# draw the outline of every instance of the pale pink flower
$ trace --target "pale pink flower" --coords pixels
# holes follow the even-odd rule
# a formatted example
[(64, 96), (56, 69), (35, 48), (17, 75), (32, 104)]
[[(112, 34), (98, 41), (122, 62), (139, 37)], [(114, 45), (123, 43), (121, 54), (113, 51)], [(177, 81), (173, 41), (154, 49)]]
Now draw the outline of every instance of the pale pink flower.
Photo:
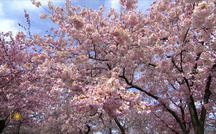
[(73, 23), (75, 28), (78, 29), (82, 28), (84, 25), (80, 17), (76, 16), (72, 17), (69, 18), (72, 23)]
[(44, 19), (48, 16), (45, 14), (40, 14), (40, 18), (43, 19)]
[(32, 4), (36, 6), (36, 7), (40, 7), (41, 5), (42, 4), (38, 1), (34, 0), (32, 0)]
[(138, 18), (135, 13), (130, 13), (127, 21), (129, 23), (127, 24), (134, 25), (138, 23)]
[(120, 0), (120, 2), (124, 7), (125, 5), (126, 9), (131, 9), (136, 8), (136, 2), (137, 4), (138, 0)]

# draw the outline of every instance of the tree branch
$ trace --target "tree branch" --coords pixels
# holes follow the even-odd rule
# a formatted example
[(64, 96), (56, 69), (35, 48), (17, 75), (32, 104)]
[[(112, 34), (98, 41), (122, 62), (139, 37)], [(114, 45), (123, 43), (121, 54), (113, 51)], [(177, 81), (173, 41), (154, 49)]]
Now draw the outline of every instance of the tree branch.
[(179, 134), (179, 132), (178, 132), (174, 129), (170, 127), (167, 123), (154, 113), (153, 113), (164, 125), (176, 134)]
[(183, 78), (185, 81), (189, 91), (190, 92), (189, 101), (187, 105), (188, 105), (189, 110), (192, 121), (193, 126), (199, 126), (199, 120), (195, 104), (195, 102), (192, 95), (191, 90), (189, 83), (189, 82), (184, 76)]
[(180, 70), (182, 69), (178, 67), (175, 62), (173, 56), (171, 61), (176, 69), (181, 73), (184, 71), (182, 70)]
[(118, 117), (114, 118), (114, 120), (119, 129), (120, 129), (121, 133), (122, 134), (126, 134), (125, 130), (118, 120), (117, 118)]
[(178, 116), (176, 112), (169, 108), (164, 102), (160, 101), (160, 98), (159, 97), (152, 94), (151, 93), (144, 90), (140, 87), (129, 82), (129, 81), (125, 76), (125, 71), (123, 68), (123, 75), (119, 76), (120, 78), (124, 79), (127, 84), (132, 88), (134, 88), (142, 92), (143, 92), (154, 99), (161, 103), (162, 106), (172, 115), (180, 126), (183, 132), (184, 133), (186, 134), (187, 132), (186, 128), (181, 120)]
[(200, 118), (200, 121), (203, 125), (205, 123), (206, 115), (207, 112), (205, 107), (203, 106), (209, 102), (210, 95), (212, 94), (210, 90), (210, 88), (212, 77), (210, 73), (207, 79), (205, 90), (204, 99), (203, 97), (204, 105), (202, 106)]
[(91, 130), (91, 128), (87, 123), (86, 128), (87, 126), (87, 131), (83, 133), (85, 134), (89, 134)]

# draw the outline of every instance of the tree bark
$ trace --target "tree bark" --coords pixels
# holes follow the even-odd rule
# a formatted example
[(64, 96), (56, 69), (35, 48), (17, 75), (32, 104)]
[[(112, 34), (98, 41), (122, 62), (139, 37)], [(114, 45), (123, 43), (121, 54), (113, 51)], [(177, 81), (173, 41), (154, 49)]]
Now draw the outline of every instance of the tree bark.
[(126, 134), (124, 127), (121, 125), (117, 118), (114, 118), (114, 120), (118, 127), (121, 133), (122, 134)]
[(4, 120), (0, 120), (0, 132), (1, 134), (6, 126), (5, 123), (7, 122)]
[[(207, 112), (205, 106), (203, 105), (201, 110), (200, 119), (198, 120), (194, 126), (194, 132), (197, 134), (204, 134), (205, 123), (206, 117)], [(209, 103), (209, 99), (212, 93), (211, 94), (210, 87), (212, 79), (212, 78), (211, 74), (209, 74), (207, 80), (206, 84), (205, 91), (203, 99), (204, 104), (205, 104)]]

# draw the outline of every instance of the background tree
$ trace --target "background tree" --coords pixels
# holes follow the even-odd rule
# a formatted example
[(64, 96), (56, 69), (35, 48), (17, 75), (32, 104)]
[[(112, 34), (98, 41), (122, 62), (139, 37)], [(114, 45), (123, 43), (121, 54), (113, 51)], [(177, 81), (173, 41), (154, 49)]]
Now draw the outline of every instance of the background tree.
[[(0, 121), (4, 122), (1, 126), (1, 131), (0, 129), (1, 133), (3, 130), (8, 124), (13, 116), (14, 112), (21, 112), (24, 107), (27, 109), (31, 107), (30, 103), (27, 103), (27, 100), (24, 99), (28, 98), (27, 93), (28, 92), (22, 93), (26, 90), (23, 90), (26, 86), (28, 82), (26, 80), (26, 84), (24, 81), (27, 77), (27, 74), (29, 74), (30, 69), (28, 68), (29, 62), (31, 59), (32, 55), (29, 54), (29, 55), (25, 53), (25, 49), (29, 47), (24, 40), (25, 36), (22, 32), (20, 32), (14, 37), (13, 38), (12, 33), (1, 33), (0, 36), (0, 66), (0, 90), (1, 105), (0, 108), (1, 116), (2, 120)], [(30, 79), (30, 74), (29, 77)]]
[[(27, 40), (26, 35), (22, 32), (18, 32), (14, 37), (11, 32), (7, 33), (0, 33), (0, 103), (1, 101), (0, 110), (1, 123), (0, 128), (0, 133), (4, 132), (7, 133), (19, 133), (20, 128), (24, 125), (24, 126), (35, 125), (43, 119), (45, 110), (41, 110), (45, 107), (52, 105), (51, 102), (55, 100), (56, 96), (51, 91), (48, 87), (44, 89), (44, 82), (43, 84), (43, 89), (41, 81), (46, 82), (42, 79), (40, 77), (41, 72), (39, 71), (41, 67), (40, 63), (43, 58), (42, 54), (36, 53), (33, 50), (33, 44)], [(14, 116), (15, 113), (20, 114), (21, 118), (16, 120)]]

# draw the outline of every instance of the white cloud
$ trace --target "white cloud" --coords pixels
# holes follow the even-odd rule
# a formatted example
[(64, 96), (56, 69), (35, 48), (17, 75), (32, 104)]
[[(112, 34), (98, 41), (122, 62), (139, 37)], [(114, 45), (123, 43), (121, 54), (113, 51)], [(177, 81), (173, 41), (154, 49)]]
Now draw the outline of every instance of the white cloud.
[[(33, 5), (31, 0), (14, 0), (2, 1), (0, 0), (0, 32), (5, 32), (12, 31), (14, 34), (18, 32), (20, 28), (17, 23), (18, 23), (18, 20), (14, 19), (17, 17), (11, 17), (11, 13), (9, 17), (7, 13), (8, 12), (17, 12), (21, 14), (25, 14), (22, 12), (25, 10), (27, 10), (28, 14), (30, 11), (31, 15), (37, 14), (42, 11), (42, 8), (39, 8), (34, 5)], [(64, 0), (51, 0), (50, 1), (54, 2), (52, 3), (54, 4), (58, 4), (64, 2)], [(47, 4), (49, 0), (41, 0), (37, 0), (35, 1), (39, 1), (46, 7)]]
[(13, 33), (17, 33), (18, 31), (18, 29), (17, 29), (15, 21), (10, 19), (4, 19), (0, 18), (1, 19), (0, 28), (0, 32), (5, 32), (12, 31)]
[(111, 8), (115, 8), (116, 9), (120, 8), (119, 0), (110, 0), (110, 2)]
[(4, 4), (0, 3), (0, 21), (1, 19), (0, 26), (0, 32), (6, 32), (11, 31), (15, 33), (19, 31), (18, 30), (16, 27), (16, 24), (14, 20), (5, 18), (5, 14), (6, 15), (3, 9), (3, 5)]

